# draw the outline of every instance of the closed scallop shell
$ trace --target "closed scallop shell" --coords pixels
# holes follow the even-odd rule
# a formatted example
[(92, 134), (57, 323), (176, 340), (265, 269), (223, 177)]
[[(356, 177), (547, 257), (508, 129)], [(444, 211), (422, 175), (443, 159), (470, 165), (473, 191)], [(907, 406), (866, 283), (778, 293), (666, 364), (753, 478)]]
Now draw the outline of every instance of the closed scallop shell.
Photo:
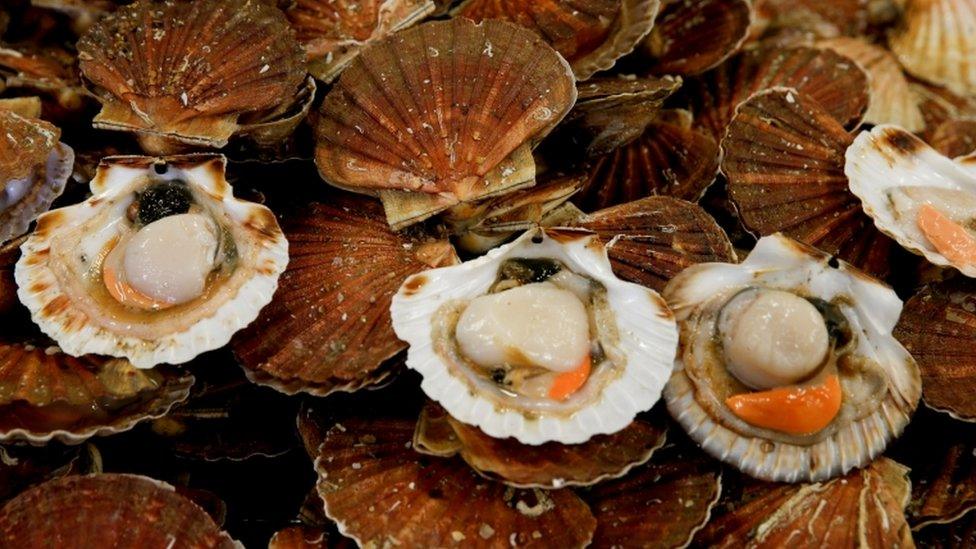
[(776, 89), (758, 94), (740, 106), (722, 142), (723, 153), (722, 172), (727, 177), (730, 194), (746, 227), (762, 236), (779, 232), (833, 254), (875, 275), (885, 276), (891, 267), (889, 258), (894, 244), (876, 229), (862, 209), (860, 201), (848, 188), (848, 180), (844, 172), (844, 154), (853, 139), (837, 120), (819, 106), (813, 98), (795, 90)]
[(435, 3), (429, 0), (314, 0), (297, 0), (288, 7), (285, 13), (307, 55), (310, 73), (324, 82), (332, 82), (358, 54), (362, 48), (386, 36), (420, 21), (435, 10)]
[(748, 0), (706, 0), (691, 2), (684, 0), (665, 0), (651, 32), (642, 44), (642, 51), (651, 57), (650, 71), (655, 74), (665, 74), (691, 76), (713, 68), (737, 52), (748, 36), (752, 18), (752, 7)]
[(901, 126), (913, 132), (921, 131), (925, 126), (917, 96), (912, 90), (898, 62), (892, 54), (884, 48), (873, 44), (862, 38), (851, 38), (844, 37), (817, 42), (819, 46), (829, 48), (857, 62), (868, 75), (870, 82), (870, 103), (863, 122), (876, 125), (889, 123)]
[(77, 444), (91, 437), (118, 433), (131, 429), (140, 422), (165, 416), (172, 407), (188, 398), (194, 377), (186, 373), (170, 370), (147, 374), (137, 371), (126, 360), (92, 356), (75, 358), (65, 354), (55, 347), (42, 348), (20, 343), (0, 343), (0, 404), (7, 419), (0, 428), (0, 441), (26, 441), (36, 445), (56, 440), (69, 444)]
[(518, 0), (466, 0), (453, 10), (452, 14), (476, 20), (499, 19), (513, 22), (535, 31), (569, 61), (578, 80), (586, 80), (599, 71), (611, 68), (619, 58), (631, 52), (650, 31), (660, 8), (661, 0), (581, 0), (569, 2), (558, 0), (549, 0), (538, 2), (526, 2)]
[(431, 237), (419, 230), (397, 233), (388, 228), (380, 204), (366, 197), (335, 192), (326, 203), (314, 203), (283, 217), (282, 227), (290, 245), (290, 265), (281, 277), (275, 299), (262, 311), (257, 320), (234, 339), (233, 349), (249, 378), (289, 394), (305, 392), (322, 396), (335, 391), (353, 391), (385, 379), (395, 370), (389, 361), (407, 346), (393, 334), (389, 311), (392, 296), (406, 278), (425, 269), (455, 263), (457, 259), (449, 242)]
[[(225, 346), (233, 334), (250, 323), (273, 297), (279, 276), (288, 262), (288, 245), (273, 214), (265, 206), (236, 199), (224, 176), (226, 160), (222, 155), (202, 154), (159, 158), (139, 156), (104, 158), (90, 186), (93, 196), (81, 203), (49, 212), (40, 217), (37, 227), (22, 247), (22, 255), (15, 270), (19, 299), (31, 312), (32, 320), (69, 355), (97, 354), (127, 358), (138, 368), (149, 368), (164, 362), (174, 364), (186, 362), (203, 352)], [(136, 200), (136, 193), (157, 182), (183, 180), (195, 201), (224, 229), (236, 248), (236, 260), (226, 277), (213, 277), (205, 295), (177, 307), (155, 311), (123, 306), (106, 291), (101, 276), (89, 276), (93, 268), (99, 268), (105, 251), (119, 235), (120, 226), (127, 223), (127, 210)]]
[(148, 152), (156, 154), (172, 152), (186, 146), (223, 147), (239, 129), (239, 119), (242, 114), (273, 110), (293, 101), (305, 76), (304, 56), (283, 14), (273, 6), (261, 0), (205, 0), (193, 2), (170, 0), (159, 2), (140, 0), (100, 19), (78, 42), (81, 69), (103, 107), (93, 122), (97, 128), (135, 132)]
[(864, 34), (870, 21), (869, 0), (833, 0), (829, 2), (818, 0), (755, 0), (754, 5), (755, 21), (751, 32), (755, 39), (764, 35), (774, 35), (782, 31), (791, 31), (811, 34), (819, 38), (834, 38), (840, 36), (855, 36)]
[(389, 417), (350, 417), (327, 431), (315, 463), (318, 479), (318, 492), (324, 502), (326, 516), (336, 522), (340, 532), (363, 546), (388, 544), (413, 548), (440, 546), (491, 547), (514, 545), (521, 547), (584, 547), (592, 540), (596, 522), (588, 506), (575, 494), (567, 489), (550, 491), (539, 489), (519, 490), (481, 478), (459, 458), (435, 458), (417, 453), (411, 446), (415, 423), (414, 419)]
[(905, 69), (913, 75), (937, 85), (943, 86), (960, 95), (969, 96), (976, 94), (976, 62), (972, 58), (972, 52), (976, 50), (976, 36), (972, 32), (976, 24), (976, 4), (968, 0), (907, 0), (899, 26), (889, 36), (888, 45)]
[(419, 25), (386, 38), (367, 48), (348, 68), (324, 100), (316, 130), (316, 163), (323, 178), (332, 185), (362, 193), (381, 195), (390, 225), (396, 229), (414, 224), (458, 204), (468, 203), (533, 185), (536, 170), (530, 150), (568, 113), (576, 98), (575, 81), (566, 62), (537, 36), (513, 24), (493, 20), (476, 24), (462, 18)]
[(56, 198), (62, 193), (72, 170), (74, 154), (70, 147), (60, 142), (60, 129), (42, 120), (23, 117), (10, 111), (0, 109), (0, 126), (5, 131), (0, 141), (0, 243), (23, 234), (37, 217), (47, 211)]
[(12, 547), (40, 547), (50, 544), (51, 540), (76, 540), (65, 542), (71, 545), (98, 547), (185, 547), (189, 549), (226, 549), (243, 547), (219, 527), (204, 510), (188, 499), (178, 494), (171, 485), (143, 476), (124, 474), (96, 474), (87, 476), (72, 476), (47, 482), (23, 492), (0, 509), (0, 534)]

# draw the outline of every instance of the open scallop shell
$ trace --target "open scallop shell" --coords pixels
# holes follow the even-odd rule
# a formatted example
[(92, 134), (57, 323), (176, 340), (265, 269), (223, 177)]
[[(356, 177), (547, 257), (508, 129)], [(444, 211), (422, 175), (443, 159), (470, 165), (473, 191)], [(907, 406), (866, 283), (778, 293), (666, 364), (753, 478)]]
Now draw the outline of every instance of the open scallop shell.
[[(524, 234), (511, 244), (490, 251), (486, 256), (455, 266), (427, 271), (408, 278), (394, 298), (391, 307), (394, 329), (399, 337), (409, 344), (407, 365), (423, 375), (422, 388), (427, 395), (439, 403), (456, 419), (478, 427), (488, 435), (497, 438), (513, 437), (523, 444), (537, 445), (552, 441), (568, 444), (582, 443), (595, 435), (613, 433), (627, 427), (638, 413), (650, 409), (660, 397), (660, 392), (670, 372), (678, 335), (671, 314), (655, 291), (621, 280), (614, 275), (606, 250), (594, 233), (577, 229), (535, 229)], [(622, 364), (615, 364), (616, 376), (599, 389), (580, 392), (546, 412), (517, 409), (517, 404), (504, 408), (496, 406), (494, 396), (480, 393), (497, 389), (479, 384), (462, 374), (435, 350), (432, 329), (436, 312), (448, 301), (471, 299), (485, 294), (496, 279), (499, 267), (507, 258), (545, 258), (559, 260), (572, 272), (589, 277), (605, 286), (607, 302), (617, 326)], [(598, 368), (592, 376), (601, 375)]]
[[(288, 262), (288, 245), (272, 213), (266, 207), (234, 198), (232, 189), (224, 178), (225, 160), (221, 155), (205, 154), (162, 158), (140, 157), (112, 157), (104, 160), (90, 186), (93, 196), (82, 203), (49, 212), (40, 217), (37, 227), (25, 243), (15, 273), (20, 301), (30, 310), (34, 321), (70, 355), (97, 354), (129, 358), (136, 367), (147, 368), (163, 362), (174, 364), (185, 362), (203, 352), (225, 346), (234, 333), (250, 323), (273, 296), (279, 276)], [(158, 181), (184, 180), (193, 198), (233, 240), (238, 258), (228, 275), (212, 280), (205, 296), (172, 308), (154, 312), (122, 306), (103, 287), (100, 267), (106, 248), (115, 237), (137, 192)]]
[(297, 0), (290, 5), (285, 12), (306, 52), (309, 63), (309, 71), (317, 78), (326, 82), (334, 80), (349, 63), (358, 55), (362, 48), (383, 37), (418, 22), (435, 10), (435, 4), (430, 0), (311, 0)]
[[(918, 368), (911, 356), (891, 334), (903, 305), (891, 289), (843, 262), (834, 269), (832, 257), (778, 234), (762, 238), (744, 262), (738, 265), (714, 263), (690, 267), (671, 281), (663, 293), (681, 323), (683, 347), (676, 364), (676, 370), (665, 390), (665, 396), (669, 411), (696, 442), (712, 455), (755, 477), (766, 480), (791, 482), (824, 480), (864, 465), (884, 450), (888, 442), (900, 434), (909, 421), (922, 393)], [(817, 440), (801, 443), (790, 440), (771, 440), (761, 431), (728, 424), (728, 418), (716, 417), (701, 401), (716, 407), (714, 394), (686, 372), (690, 364), (697, 368), (697, 349), (688, 342), (695, 329), (692, 316), (710, 300), (749, 286), (795, 291), (829, 302), (841, 301), (840, 310), (850, 324), (852, 332), (859, 334), (854, 352), (873, 361), (883, 376), (885, 387), (878, 396), (877, 407), (834, 427)]]
[(844, 154), (853, 139), (837, 120), (824, 110), (808, 95), (789, 89), (775, 89), (758, 94), (739, 107), (722, 142), (723, 152), (722, 171), (727, 178), (729, 192), (746, 227), (762, 236), (779, 232), (833, 254), (875, 275), (884, 276), (891, 267), (889, 259), (893, 243), (873, 227), (856, 196), (850, 192), (844, 172)]
[(283, 230), (290, 243), (290, 265), (281, 277), (275, 299), (262, 311), (257, 320), (234, 339), (233, 347), (249, 378), (289, 394), (300, 392), (322, 395), (335, 391), (353, 391), (381, 380), (390, 374), (387, 362), (407, 346), (394, 335), (389, 315), (390, 300), (405, 278), (428, 268), (453, 264), (457, 259), (449, 242), (432, 238), (418, 230), (398, 234), (389, 229), (379, 204), (365, 197), (343, 193), (333, 193), (327, 203), (314, 203), (283, 217)]
[(645, 463), (665, 442), (666, 429), (661, 422), (656, 423), (638, 418), (622, 431), (609, 435), (599, 435), (582, 444), (566, 445), (553, 442), (538, 446), (528, 446), (511, 439), (498, 439), (490, 437), (477, 428), (458, 421), (445, 412), (440, 406), (428, 402), (421, 413), (414, 436), (414, 448), (425, 453), (447, 457), (458, 454), (473, 468), (487, 477), (515, 487), (561, 488), (568, 486), (586, 486), (623, 476), (633, 468)]
[(292, 103), (305, 77), (304, 55), (281, 11), (261, 0), (203, 0), (192, 2), (158, 2), (140, 0), (100, 19), (78, 42), (81, 71), (94, 86), (94, 93), (103, 106), (93, 123), (98, 128), (136, 132), (147, 152), (158, 154), (171, 153), (186, 145), (222, 148), (240, 128), (239, 119), (242, 114), (271, 110)]
[(642, 50), (652, 58), (650, 71), (655, 74), (674, 74), (688, 76), (701, 73), (716, 66), (738, 51), (740, 47), (748, 36), (751, 23), (752, 8), (748, 0), (705, 0), (694, 2), (679, 0), (665, 0), (651, 32), (642, 44)]
[(466, 0), (453, 10), (452, 14), (476, 20), (501, 19), (520, 24), (538, 33), (570, 62), (578, 79), (585, 80), (599, 71), (611, 68), (619, 58), (631, 52), (650, 31), (660, 7), (660, 0), (583, 0), (571, 2), (527, 2), (520, 0)]
[(0, 109), (0, 126), (5, 134), (0, 139), (0, 243), (24, 234), (32, 221), (45, 212), (63, 191), (72, 169), (74, 154), (71, 148), (60, 142), (60, 130), (51, 124), (42, 120), (25, 118), (10, 111)]
[(938, 85), (945, 86), (954, 92), (965, 96), (976, 95), (976, 61), (972, 59), (976, 46), (976, 35), (972, 32), (976, 24), (976, 4), (968, 0), (907, 0), (899, 26), (890, 34), (888, 42), (891, 50), (909, 73)]
[(566, 114), (576, 99), (575, 81), (565, 61), (536, 35), (513, 24), (491, 20), (477, 25), (464, 18), (422, 24), (376, 42), (354, 60), (322, 103), (316, 134), (316, 163), (323, 178), (332, 185), (361, 193), (378, 194), (383, 200), (390, 225), (396, 229), (414, 224), (460, 203), (468, 203), (534, 184), (535, 171), (531, 150)]
[(921, 187), (976, 193), (976, 158), (966, 157), (954, 161), (940, 154), (911, 133), (894, 126), (884, 125), (860, 134), (847, 150), (844, 171), (849, 181), (850, 192), (859, 198), (867, 215), (871, 216), (877, 228), (895, 240), (903, 247), (936, 265), (954, 267), (967, 276), (976, 277), (976, 264), (964, 265), (954, 263), (939, 252), (919, 229), (913, 217), (898, 210), (892, 200), (892, 193), (904, 188)]
[(244, 547), (221, 529), (201, 507), (177, 493), (171, 485), (142, 476), (119, 474), (98, 474), (86, 476), (72, 476), (47, 482), (23, 492), (0, 509), (0, 536), (14, 547), (39, 547), (56, 540), (81, 540), (93, 547), (179, 547), (232, 549)]

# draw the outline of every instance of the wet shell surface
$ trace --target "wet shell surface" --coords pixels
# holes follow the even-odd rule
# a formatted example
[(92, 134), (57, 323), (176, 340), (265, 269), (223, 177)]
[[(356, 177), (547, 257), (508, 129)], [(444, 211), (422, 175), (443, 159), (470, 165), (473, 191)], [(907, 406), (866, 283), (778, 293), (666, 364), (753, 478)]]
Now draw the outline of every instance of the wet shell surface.
[[(792, 482), (825, 480), (866, 464), (905, 428), (921, 397), (921, 380), (916, 362), (891, 334), (903, 305), (891, 289), (841, 261), (836, 269), (830, 256), (782, 236), (763, 237), (743, 263), (737, 265), (716, 263), (693, 266), (674, 278), (663, 292), (680, 323), (682, 340), (675, 372), (664, 393), (670, 413), (708, 453), (755, 477), (766, 480)], [(765, 353), (760, 346), (749, 347), (745, 357), (738, 353), (739, 341), (751, 337), (747, 324), (732, 323), (742, 299), (785, 294), (819, 308), (812, 321), (834, 326), (833, 344), (824, 343), (824, 361), (819, 363), (817, 376), (833, 376), (839, 380), (837, 406), (823, 423), (794, 430), (783, 424), (756, 423), (755, 416), (743, 416), (733, 410), (732, 399), (767, 394), (772, 392), (749, 393), (752, 388), (803, 387), (791, 376), (775, 377), (771, 383), (756, 380), (773, 377), (773, 373), (758, 375)], [(766, 412), (782, 418), (793, 412), (786, 404)], [(777, 364), (788, 363), (787, 355), (778, 355)], [(793, 321), (776, 329), (792, 330)], [(818, 360), (816, 355), (805, 354), (803, 360)], [(809, 383), (822, 383), (814, 376)], [(777, 337), (766, 337), (774, 345)]]
[(274, 110), (284, 104), (291, 104), (305, 77), (304, 55), (282, 12), (262, 0), (205, 0), (193, 2), (140, 0), (100, 19), (78, 42), (81, 69), (103, 107), (93, 122), (97, 128), (137, 132), (146, 151), (155, 154), (173, 152), (184, 145), (222, 148), (239, 129), (239, 117), (246, 113)]
[(750, 29), (752, 9), (748, 0), (708, 0), (700, 1), (678, 0), (666, 0), (649, 35), (642, 44), (642, 50), (652, 58), (651, 70), (654, 74), (689, 75), (699, 74), (716, 66), (737, 52), (747, 37)]
[[(512, 243), (493, 250), (486, 255), (457, 266), (427, 271), (408, 278), (392, 301), (391, 314), (396, 335), (409, 344), (407, 365), (423, 375), (422, 389), (454, 418), (477, 427), (495, 439), (511, 437), (524, 444), (537, 445), (552, 441), (570, 444), (583, 443), (595, 435), (614, 433), (628, 426), (639, 412), (651, 409), (670, 373), (677, 336), (672, 316), (655, 291), (616, 278), (598, 235), (577, 229), (539, 229), (527, 232)], [(518, 366), (496, 366), (510, 373), (487, 376), (485, 363), (497, 360), (474, 358), (471, 353), (499, 352), (460, 341), (456, 331), (462, 312), (478, 310), (469, 305), (479, 299), (515, 303), (523, 298), (509, 298), (495, 283), (511, 284), (514, 279), (504, 277), (508, 268), (519, 269), (525, 260), (556, 267), (558, 273), (545, 266), (547, 291), (564, 297), (569, 312), (590, 307), (599, 321), (571, 344), (603, 349), (595, 358), (586, 350), (585, 360), (593, 365), (576, 390), (559, 398), (533, 392), (533, 379), (542, 384), (549, 374), (535, 374), (536, 359), (512, 358)], [(531, 300), (529, 283), (506, 290), (522, 292)], [(581, 292), (568, 297), (564, 293), (572, 285)], [(523, 354), (516, 342), (510, 353)], [(577, 333), (574, 323), (567, 333)]]
[(488, 20), (478, 25), (461, 18), (420, 25), (386, 38), (367, 48), (348, 68), (324, 100), (316, 130), (316, 163), (322, 177), (332, 185), (361, 193), (378, 194), (383, 200), (390, 225), (397, 229), (416, 223), (455, 205), (511, 191), (534, 183), (535, 167), (530, 151), (566, 114), (576, 100), (575, 81), (568, 65), (554, 50), (531, 32), (509, 23)]
[[(15, 271), (20, 301), (31, 311), (32, 319), (69, 354), (78, 356), (90, 353), (128, 358), (139, 369), (162, 363), (181, 364), (206, 351), (226, 345), (233, 334), (251, 322), (272, 297), (288, 259), (288, 245), (272, 213), (266, 207), (236, 199), (224, 177), (225, 159), (217, 154), (160, 158), (140, 157), (112, 157), (104, 160), (90, 186), (93, 196), (82, 203), (49, 212), (39, 219), (37, 228), (25, 243)], [(180, 245), (180, 265), (176, 265), (166, 246)]]
[(74, 156), (72, 149), (60, 142), (60, 130), (49, 123), (38, 119), (27, 118), (0, 108), (0, 124), (5, 134), (0, 140), (0, 243), (24, 234), (32, 221), (45, 212), (62, 192), (71, 173)]
[(54, 540), (81, 540), (93, 547), (171, 547), (232, 549), (244, 547), (220, 529), (203, 509), (177, 493), (171, 485), (142, 476), (122, 474), (98, 474), (87, 476), (72, 476), (47, 482), (23, 492), (0, 509), (0, 535), (13, 547), (42, 547)]
[(286, 14), (306, 52), (310, 64), (309, 71), (317, 78), (326, 82), (334, 80), (359, 52), (362, 48), (383, 37), (418, 22), (435, 10), (435, 4), (429, 0), (310, 0), (297, 0), (288, 7)]
[(536, 32), (570, 62), (577, 77), (581, 80), (586, 80), (599, 71), (611, 68), (619, 58), (631, 52), (650, 31), (660, 8), (661, 0), (584, 0), (569, 2), (557, 0), (547, 0), (536, 2), (524, 2), (520, 0), (466, 0), (451, 13), (475, 20), (498, 19), (514, 22)]
[(922, 79), (947, 88), (961, 95), (976, 95), (976, 63), (973, 59), (973, 53), (976, 49), (976, 4), (969, 0), (907, 0), (899, 26), (890, 34), (888, 42), (891, 50), (908, 72)]

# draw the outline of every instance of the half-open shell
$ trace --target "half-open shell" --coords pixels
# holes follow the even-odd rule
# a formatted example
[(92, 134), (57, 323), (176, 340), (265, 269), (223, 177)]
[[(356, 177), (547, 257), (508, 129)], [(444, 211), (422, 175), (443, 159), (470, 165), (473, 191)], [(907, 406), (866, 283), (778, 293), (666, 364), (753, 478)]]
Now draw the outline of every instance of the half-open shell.
[[(104, 160), (90, 186), (93, 196), (82, 203), (49, 212), (41, 217), (35, 230), (22, 247), (22, 254), (15, 271), (20, 301), (30, 309), (33, 320), (70, 355), (97, 354), (129, 358), (136, 367), (145, 368), (164, 362), (176, 364), (188, 361), (200, 353), (226, 345), (234, 333), (250, 323), (273, 296), (279, 276), (288, 262), (288, 245), (272, 213), (264, 206), (236, 199), (224, 177), (225, 159), (219, 155), (193, 155), (163, 158), (139, 157), (112, 157)], [(187, 193), (187, 206), (195, 209), (197, 217), (208, 220), (218, 252), (214, 257), (214, 268), (202, 282), (203, 293), (185, 302), (165, 307), (136, 307), (112, 294), (104, 279), (108, 253), (124, 242), (130, 242), (142, 229), (129, 216), (146, 190), (175, 185)]]
[(687, 2), (679, 0), (665, 0), (651, 32), (642, 44), (642, 51), (653, 59), (650, 70), (654, 74), (676, 74), (686, 76), (699, 74), (716, 66), (737, 52), (748, 36), (752, 18), (752, 7), (748, 0), (704, 0), (696, 2)]
[(976, 94), (976, 63), (971, 55), (976, 49), (976, 36), (972, 31), (976, 23), (976, 5), (967, 0), (910, 0), (905, 3), (905, 8), (899, 25), (889, 36), (889, 47), (907, 71), (918, 77), (938, 85), (945, 86), (955, 92), (965, 96)]

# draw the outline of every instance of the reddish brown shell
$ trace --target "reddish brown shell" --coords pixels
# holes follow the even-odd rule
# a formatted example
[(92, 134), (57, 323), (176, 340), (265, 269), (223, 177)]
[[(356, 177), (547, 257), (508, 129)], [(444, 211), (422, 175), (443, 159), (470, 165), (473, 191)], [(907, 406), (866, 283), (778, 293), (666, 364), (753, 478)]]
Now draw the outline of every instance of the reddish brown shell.
[(972, 397), (976, 384), (976, 315), (976, 282), (966, 278), (960, 278), (927, 286), (907, 302), (894, 333), (896, 337), (916, 359), (921, 372), (923, 384), (923, 400), (929, 407), (948, 413), (959, 420), (976, 421), (976, 402)]
[(153, 153), (163, 153), (178, 143), (221, 148), (238, 129), (238, 119), (243, 113), (271, 110), (292, 102), (305, 76), (304, 55), (282, 12), (262, 0), (202, 0), (193, 2), (140, 0), (100, 19), (78, 42), (81, 71), (95, 87), (94, 91), (103, 108), (94, 121), (95, 127), (137, 132)]
[(687, 82), (687, 91), (697, 123), (712, 133), (717, 140), (722, 140), (727, 125), (734, 115), (737, 106), (759, 91), (779, 86), (793, 88), (814, 100), (844, 127), (853, 127), (860, 122), (869, 104), (869, 87), (867, 75), (851, 60), (831, 50), (803, 46), (787, 48), (768, 46), (744, 51), (711, 71)]
[(873, 222), (862, 210), (860, 201), (850, 192), (844, 171), (846, 150), (853, 139), (836, 119), (818, 105), (813, 98), (795, 90), (775, 89), (760, 93), (740, 106), (722, 142), (723, 155), (722, 170), (728, 180), (729, 191), (747, 228), (763, 236), (779, 232), (839, 257), (873, 274), (883, 276), (890, 270), (889, 258), (894, 244), (875, 228)]
[(20, 256), (20, 247), (27, 238), (23, 237), (0, 246), (0, 319), (4, 318), (19, 307), (19, 301), (16, 294), (17, 288), (14, 276), (14, 271), (15, 265)]
[(976, 151), (976, 119), (958, 119), (956, 120), (947, 120), (938, 126), (928, 139), (929, 143), (940, 153), (950, 158), (954, 158), (967, 155)]
[(460, 203), (478, 200), (533, 184), (534, 164), (529, 150), (567, 114), (576, 99), (575, 81), (564, 60), (537, 36), (513, 24), (491, 20), (478, 25), (462, 18), (419, 25), (375, 43), (353, 61), (323, 102), (316, 131), (316, 163), (324, 180), (338, 187), (383, 196), (389, 222), (395, 229), (413, 224)]
[(303, 525), (294, 525), (275, 532), (268, 544), (268, 549), (326, 549), (334, 547), (332, 540), (330, 540), (327, 533), (323, 529), (311, 526)]
[(579, 80), (586, 80), (598, 71), (611, 68), (619, 58), (631, 52), (650, 31), (660, 7), (660, 0), (543, 0), (528, 2), (521, 0), (466, 0), (452, 13), (478, 21), (497, 19), (511, 21), (537, 32), (570, 62)]
[(673, 197), (655, 196), (619, 205), (586, 215), (566, 225), (585, 228), (599, 234), (602, 241), (606, 243), (609, 256), (616, 276), (661, 291), (668, 280), (688, 266), (703, 262), (736, 262), (735, 254), (725, 233), (712, 217), (697, 205)]
[(901, 453), (898, 457), (911, 467), (912, 496), (906, 513), (914, 530), (929, 530), (928, 525), (951, 523), (976, 508), (976, 425), (965, 425), (947, 417), (930, 418), (916, 416), (916, 422), (925, 421), (924, 428), (916, 429), (912, 434), (913, 438), (900, 445)]
[(774, 34), (782, 30), (798, 31), (811, 34), (820, 38), (831, 38), (842, 35), (849, 36), (864, 34), (870, 20), (869, 6), (870, 2), (866, 0), (832, 0), (828, 3), (821, 0), (755, 0), (754, 5), (755, 23), (751, 33), (755, 38), (764, 34)]
[(319, 493), (325, 503), (326, 514), (338, 524), (339, 530), (362, 546), (442, 547), (459, 544), (468, 547), (581, 547), (590, 542), (597, 524), (587, 505), (570, 490), (519, 490), (481, 478), (458, 458), (434, 458), (417, 453), (410, 447), (415, 423), (409, 419), (369, 418), (358, 417), (343, 421), (328, 431), (316, 462)]
[(907, 468), (883, 456), (867, 467), (824, 483), (786, 485), (741, 478), (742, 485), (728, 490), (710, 522), (694, 539), (697, 545), (719, 548), (747, 547), (758, 548), (799, 547), (866, 547), (909, 548), (915, 546), (903, 511), (908, 502), (910, 487)]
[(926, 126), (923, 136), (930, 137), (940, 125), (951, 120), (976, 118), (976, 99), (958, 95), (946, 89), (916, 81), (912, 81), (910, 85), (917, 98)]
[(676, 74), (686, 76), (698, 74), (713, 68), (737, 52), (749, 34), (752, 8), (748, 0), (702, 0), (691, 2), (684, 0), (666, 0), (651, 32), (643, 43), (643, 51), (653, 59), (650, 71), (655, 74)]
[(414, 440), (415, 448), (442, 449), (437, 454), (446, 455), (446, 449), (456, 444), (456, 451), (473, 468), (487, 477), (517, 487), (559, 488), (575, 485), (585, 486), (625, 475), (629, 470), (646, 462), (665, 443), (666, 427), (639, 418), (623, 430), (610, 435), (599, 435), (582, 444), (566, 445), (552, 442), (537, 446), (528, 446), (511, 439), (496, 439), (486, 435), (476, 427), (459, 422), (436, 404), (428, 403), (422, 412), (417, 424)]
[(114, 474), (101, 474), (86, 476), (73, 476), (47, 482), (24, 492), (0, 509), (0, 536), (12, 547), (46, 547), (54, 540), (72, 540), (90, 547), (178, 547), (192, 549), (206, 549), (243, 547), (219, 528), (205, 511), (189, 500), (177, 494), (170, 485), (143, 476)]
[(6, 47), (0, 46), (0, 84), (4, 84), (9, 88), (19, 88), (54, 98), (60, 108), (71, 111), (79, 109), (83, 105), (81, 84), (78, 76), (77, 61), (73, 54), (63, 49), (53, 47), (39, 48), (28, 45)]
[(333, 193), (328, 203), (314, 203), (282, 218), (282, 227), (289, 244), (289, 266), (280, 278), (274, 300), (262, 310), (257, 320), (235, 336), (232, 345), (248, 376), (254, 381), (290, 394), (305, 392), (322, 396), (335, 391), (352, 391), (381, 380), (392, 372), (383, 365), (407, 346), (394, 336), (389, 313), (392, 296), (406, 277), (429, 268), (453, 263), (456, 259), (448, 241), (430, 239), (421, 233), (395, 233), (386, 225), (381, 206), (368, 198), (344, 193)]
[(436, 9), (432, 0), (296, 0), (287, 7), (286, 14), (306, 52), (310, 65), (309, 70), (317, 78), (326, 82), (332, 81), (359, 53), (361, 49), (371, 43), (421, 20)]

